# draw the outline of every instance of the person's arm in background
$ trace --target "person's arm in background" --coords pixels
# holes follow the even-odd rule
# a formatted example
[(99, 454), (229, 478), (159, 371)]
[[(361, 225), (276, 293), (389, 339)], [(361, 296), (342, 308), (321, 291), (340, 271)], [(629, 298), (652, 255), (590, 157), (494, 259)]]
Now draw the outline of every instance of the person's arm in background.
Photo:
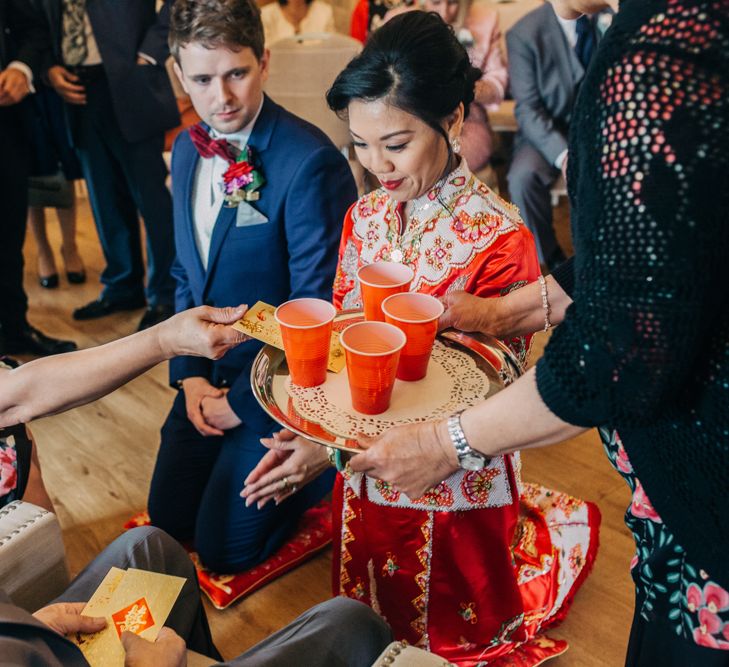
[(505, 54), (502, 53), (501, 34), (497, 12), (487, 6), (475, 4), (470, 8), (466, 22), (466, 26), (475, 38), (477, 46), (486, 53), (482, 63), (475, 63), (483, 72), (481, 79), (476, 83), (475, 94), (475, 100), (483, 106), (499, 105), (504, 99), (508, 81), (508, 71), (505, 59)]
[(0, 106), (10, 106), (18, 103), (34, 90), (33, 81), (40, 71), (45, 53), (48, 49), (49, 37), (46, 25), (43, 18), (28, 0), (12, 0), (6, 4), (6, 18), (13, 40), (17, 45), (17, 52), (12, 60), (4, 70), (0, 71)]
[(567, 138), (556, 125), (553, 118), (544, 105), (539, 90), (537, 75), (538, 44), (524, 40), (513, 28), (506, 35), (508, 58), (509, 81), (512, 95), (515, 101), (515, 114), (520, 133), (539, 151), (550, 165), (555, 165), (557, 160), (568, 149)]
[(138, 57), (137, 64), (150, 64), (163, 66), (169, 55), (168, 37), (169, 29), (169, 13), (171, 4), (171, 0), (165, 0), (157, 15), (157, 19), (149, 28), (137, 50)]
[(112, 391), (161, 362), (179, 354), (206, 356), (219, 359), (229, 349), (247, 339), (245, 335), (228, 326), (239, 320), (245, 312), (246, 306), (219, 309), (203, 306), (176, 315), (160, 324), (127, 337), (93, 348), (37, 359), (11, 370), (0, 372), (0, 427), (29, 422), (33, 419), (67, 410), (92, 401)]
[[(446, 309), (439, 321), (440, 330), (451, 327), (467, 332), (484, 332), (503, 339), (532, 334), (545, 328), (545, 310), (543, 305), (541, 284), (536, 281), (517, 289), (502, 297), (489, 299), (484, 299), (462, 291), (455, 292), (445, 295), (442, 299)], [(559, 271), (545, 277), (549, 312), (549, 323), (555, 327), (563, 321), (567, 308), (572, 302), (570, 295), (572, 258), (559, 267)], [(567, 283), (569, 288), (565, 289)]]

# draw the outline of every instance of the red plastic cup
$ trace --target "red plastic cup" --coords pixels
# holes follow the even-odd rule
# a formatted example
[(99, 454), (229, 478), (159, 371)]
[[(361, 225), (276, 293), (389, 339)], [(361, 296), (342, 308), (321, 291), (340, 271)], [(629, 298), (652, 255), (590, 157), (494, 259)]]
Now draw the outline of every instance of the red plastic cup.
[(332, 304), (323, 300), (312, 298), (301, 298), (288, 301), (275, 310), (274, 316), (280, 327), (288, 367), (293, 384), (303, 387), (311, 387), (323, 384), (326, 378), (333, 321), (336, 311)]
[(360, 322), (350, 326), (341, 333), (340, 342), (345, 351), (347, 370), (353, 408), (361, 413), (374, 415), (385, 412), (389, 407), (396, 376), (400, 353), (406, 342), (405, 334), (395, 326), (381, 322)]
[(417, 293), (403, 293), (390, 296), (381, 303), (386, 322), (398, 327), (406, 334), (407, 342), (401, 352), (397, 375), (398, 379), (408, 381), (420, 380), (426, 376), (429, 361), (438, 327), (438, 320), (444, 311), (444, 306), (438, 299), (429, 295)]
[(367, 321), (385, 321), (381, 308), (382, 301), (390, 295), (403, 292), (407, 292), (414, 277), (414, 273), (412, 269), (404, 264), (392, 262), (378, 262), (361, 267), (358, 271), (358, 278), (360, 283), (364, 309), (364, 314)]

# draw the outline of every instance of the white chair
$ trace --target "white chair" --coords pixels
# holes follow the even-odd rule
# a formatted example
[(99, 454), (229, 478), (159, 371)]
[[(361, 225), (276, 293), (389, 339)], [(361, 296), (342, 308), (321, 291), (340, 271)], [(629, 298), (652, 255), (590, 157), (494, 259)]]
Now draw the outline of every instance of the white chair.
[(324, 33), (305, 33), (276, 42), (270, 46), (271, 55), (268, 81), (264, 88), (270, 96), (289, 111), (308, 121), (323, 131), (348, 159), (360, 192), (363, 185), (363, 170), (357, 161), (351, 157), (351, 140), (347, 123), (339, 118), (327, 106), (325, 95), (339, 72), (361, 51), (362, 46), (357, 40), (344, 35)]
[(325, 96), (337, 75), (361, 49), (361, 43), (345, 35), (307, 33), (284, 39), (272, 44), (270, 48), (271, 54), (269, 76), (265, 89), (272, 98), (288, 110), (317, 126), (340, 148), (351, 142), (346, 123), (337, 117), (327, 106)]

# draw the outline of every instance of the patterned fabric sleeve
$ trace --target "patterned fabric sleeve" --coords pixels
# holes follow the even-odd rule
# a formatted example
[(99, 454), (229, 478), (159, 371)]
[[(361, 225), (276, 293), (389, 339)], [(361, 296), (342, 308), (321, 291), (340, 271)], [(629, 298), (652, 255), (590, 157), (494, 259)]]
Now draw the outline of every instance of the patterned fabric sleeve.
[(348, 210), (345, 215), (340, 243), (337, 267), (333, 288), (333, 304), (337, 310), (341, 310), (343, 299), (346, 293), (350, 291), (353, 287), (345, 271), (342, 270), (342, 264), (347, 246), (347, 242), (351, 239), (353, 224), (353, 211), (357, 203), (356, 201)]
[[(573, 221), (576, 247), (574, 301), (538, 366), (538, 388), (547, 405), (565, 421), (579, 425), (643, 426), (660, 417), (693, 382), (697, 391), (709, 391), (722, 371), (701, 361), (716, 353), (726, 330), (726, 264), (729, 253), (729, 77), (726, 3), (702, 3), (706, 12), (688, 11), (678, 2), (667, 2), (668, 13), (657, 13), (639, 26), (621, 26), (606, 39), (604, 65), (589, 72), (577, 111), (569, 178), (577, 186), (570, 192), (576, 207)], [(636, 31), (627, 39), (621, 39), (620, 29)]]
[[(520, 225), (518, 229), (501, 238), (492, 248), (490, 252), (482, 254), (477, 266), (473, 267), (472, 277), (465, 285), (465, 291), (484, 298), (490, 298), (503, 296), (536, 280), (540, 272), (536, 248), (530, 233), (524, 225)], [(526, 367), (532, 336), (519, 336), (504, 341), (515, 354), (523, 369)]]

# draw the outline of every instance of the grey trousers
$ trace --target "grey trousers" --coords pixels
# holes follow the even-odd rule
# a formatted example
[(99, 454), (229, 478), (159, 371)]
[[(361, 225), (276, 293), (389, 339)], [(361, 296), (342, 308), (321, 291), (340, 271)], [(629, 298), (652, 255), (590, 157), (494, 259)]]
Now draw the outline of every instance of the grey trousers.
[(561, 173), (543, 157), (531, 144), (523, 140), (515, 148), (513, 158), (507, 175), (509, 191), (512, 201), (519, 209), (523, 220), (534, 236), (537, 246), (539, 261), (543, 264), (547, 264), (562, 253), (556, 238), (553, 225), (550, 188)]
[[(312, 608), (285, 627), (240, 656), (221, 665), (242, 666), (353, 667), (369, 667), (392, 639), (390, 627), (367, 606), (347, 598), (333, 598)], [(189, 649), (216, 659), (222, 660), (213, 643), (206, 617), (201, 603), (195, 570), (187, 553), (175, 540), (161, 530), (151, 527), (140, 527), (129, 531), (118, 538), (83, 570), (56, 602), (87, 602), (112, 565), (123, 569), (131, 567), (183, 577), (187, 580), (165, 625), (175, 630), (186, 642)]]

